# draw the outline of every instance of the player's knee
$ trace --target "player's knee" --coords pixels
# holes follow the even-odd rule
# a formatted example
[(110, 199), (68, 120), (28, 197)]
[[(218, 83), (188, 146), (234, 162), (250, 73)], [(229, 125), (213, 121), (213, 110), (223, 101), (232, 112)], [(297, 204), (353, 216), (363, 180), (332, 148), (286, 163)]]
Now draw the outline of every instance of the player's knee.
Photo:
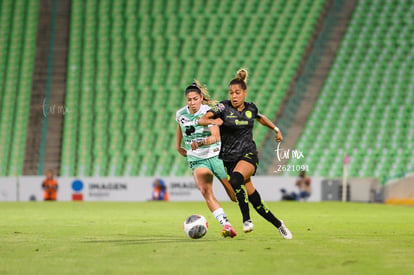
[(208, 189), (204, 188), (201, 188), (200, 191), (203, 197), (208, 197), (209, 195)]
[(239, 189), (244, 182), (244, 178), (242, 174), (238, 172), (233, 172), (230, 177), (230, 179), (229, 181), (233, 189)]
[(208, 197), (213, 195), (212, 191), (211, 187), (210, 189), (207, 185), (201, 185), (203, 186), (199, 186), (199, 189), (201, 193), (204, 198), (208, 198)]

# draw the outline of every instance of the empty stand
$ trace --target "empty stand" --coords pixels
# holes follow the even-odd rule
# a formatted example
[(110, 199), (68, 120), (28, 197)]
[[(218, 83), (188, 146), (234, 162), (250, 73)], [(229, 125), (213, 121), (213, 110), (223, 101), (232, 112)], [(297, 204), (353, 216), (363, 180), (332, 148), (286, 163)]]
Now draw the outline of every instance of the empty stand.
[(31, 1), (17, 0), (15, 1), (1, 1), (0, 14), (0, 89), (0, 176), (5, 176), (22, 175), (24, 157), (31, 89), (34, 57), (36, 41), (38, 10), (39, 1)]
[[(220, 100), (227, 98), (227, 84), (241, 66), (246, 66), (251, 72), (248, 101), (256, 102), (261, 112), (271, 118), (275, 116), (285, 92), (292, 79), (323, 6), (324, 0), (288, 1), (190, 1), (180, 0), (164, 2), (160, 0), (154, 1), (122, 1), (72, 0), (66, 106), (72, 112), (65, 117), (61, 175), (107, 176), (142, 175), (189, 175), (191, 171), (186, 164), (186, 160), (175, 151), (174, 142), (176, 125), (174, 112), (185, 104), (183, 89), (196, 78), (206, 84), (214, 97)], [(268, 130), (264, 127), (256, 127), (255, 132), (256, 141), (260, 146)]]
[(414, 170), (413, 143), (414, 100), (413, 33), (414, 3), (410, 1), (399, 1), (365, 0), (358, 3), (329, 75), (301, 138), (296, 146), (306, 152), (306, 162), (310, 167), (310, 174), (335, 177), (341, 176), (344, 155), (349, 153), (351, 160), (348, 173), (352, 177), (376, 177), (383, 179), (396, 174)]

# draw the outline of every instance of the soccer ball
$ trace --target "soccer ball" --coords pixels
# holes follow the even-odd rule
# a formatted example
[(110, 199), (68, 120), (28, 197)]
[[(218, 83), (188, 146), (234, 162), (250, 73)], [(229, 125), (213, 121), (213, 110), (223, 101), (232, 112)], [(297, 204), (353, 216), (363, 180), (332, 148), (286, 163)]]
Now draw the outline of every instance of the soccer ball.
[(185, 221), (184, 224), (184, 231), (188, 237), (192, 238), (193, 239), (197, 239), (201, 238), (207, 233), (208, 229), (208, 223), (205, 217), (201, 215), (197, 214), (189, 216)]

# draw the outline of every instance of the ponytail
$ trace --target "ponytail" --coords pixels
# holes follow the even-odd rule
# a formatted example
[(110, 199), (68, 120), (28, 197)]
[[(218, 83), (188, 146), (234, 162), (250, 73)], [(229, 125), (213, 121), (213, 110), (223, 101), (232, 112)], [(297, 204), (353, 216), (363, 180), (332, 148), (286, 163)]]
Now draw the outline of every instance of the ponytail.
[(229, 85), (235, 85), (239, 84), (243, 90), (246, 90), (247, 88), (247, 80), (248, 74), (247, 69), (243, 68), (239, 69), (241, 70), (238, 70), (234, 79), (230, 81)]

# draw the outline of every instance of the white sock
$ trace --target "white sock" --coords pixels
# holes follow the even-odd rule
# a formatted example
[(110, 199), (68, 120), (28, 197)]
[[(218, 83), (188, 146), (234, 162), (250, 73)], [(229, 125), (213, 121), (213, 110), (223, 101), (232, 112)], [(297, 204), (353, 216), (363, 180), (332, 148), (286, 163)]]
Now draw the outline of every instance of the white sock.
[(225, 224), (229, 224), (229, 222), (224, 212), (223, 208), (219, 208), (217, 209), (212, 213), (217, 220), (218, 220), (223, 227)]

